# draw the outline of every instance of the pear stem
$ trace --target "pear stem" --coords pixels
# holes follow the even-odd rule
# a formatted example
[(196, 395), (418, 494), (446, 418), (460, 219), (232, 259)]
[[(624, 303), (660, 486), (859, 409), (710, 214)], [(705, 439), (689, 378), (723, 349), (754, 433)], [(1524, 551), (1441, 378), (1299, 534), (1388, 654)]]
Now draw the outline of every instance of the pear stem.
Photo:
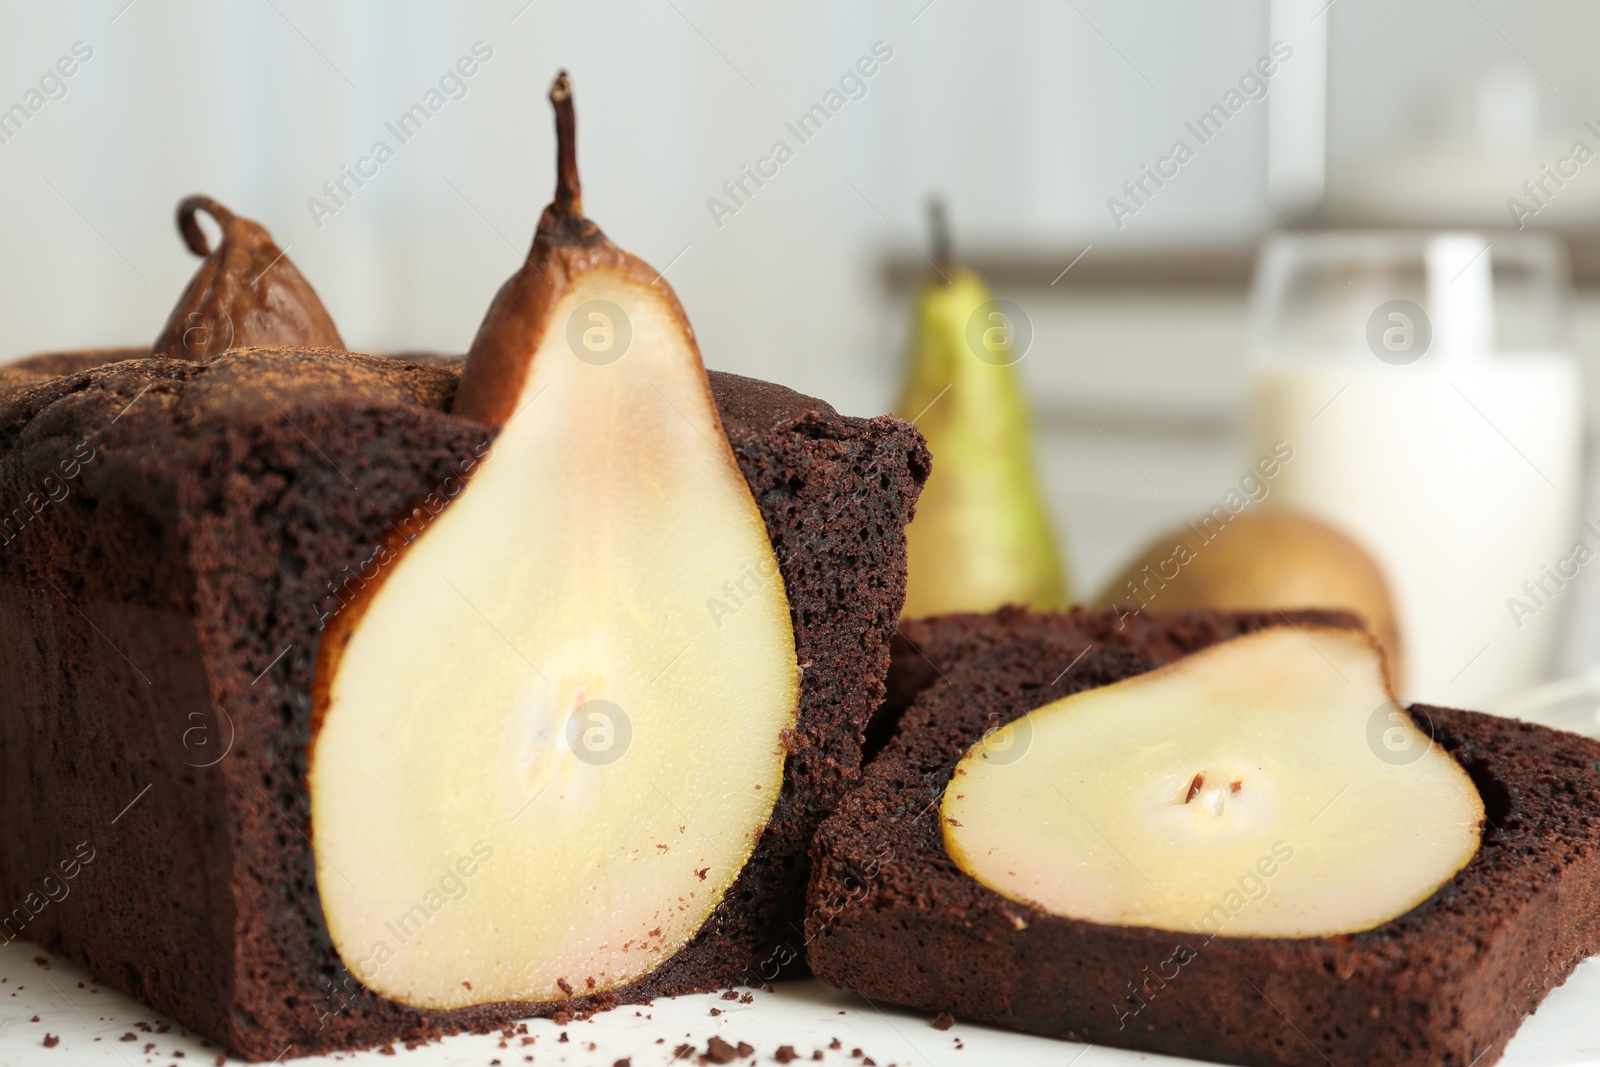
[(932, 243), (933, 261), (936, 270), (948, 280), (948, 273), (953, 264), (953, 255), (948, 221), (944, 201), (939, 197), (932, 197), (928, 203), (929, 223)]
[(235, 217), (229, 209), (206, 195), (194, 194), (181, 201), (177, 210), (177, 224), (184, 241), (193, 254), (204, 258), (210, 251), (209, 242), (196, 219), (196, 211), (204, 211), (215, 220), (222, 232), (222, 242), (229, 240), (229, 232)]
[(558, 178), (553, 204), (556, 214), (566, 218), (579, 219), (583, 218), (581, 189), (576, 156), (575, 116), (569, 76), (564, 69), (559, 72), (551, 87), (549, 96), (555, 110), (558, 154)]

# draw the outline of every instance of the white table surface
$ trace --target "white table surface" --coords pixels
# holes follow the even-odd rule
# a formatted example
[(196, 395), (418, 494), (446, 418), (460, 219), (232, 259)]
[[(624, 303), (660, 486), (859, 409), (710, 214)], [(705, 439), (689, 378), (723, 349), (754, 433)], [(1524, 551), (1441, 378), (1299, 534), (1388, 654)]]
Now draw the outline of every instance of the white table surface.
[[(752, 991), (752, 1004), (725, 1001), (713, 994), (659, 1000), (650, 1006), (620, 1008), (562, 1028), (547, 1020), (527, 1020), (531, 1046), (516, 1038), (504, 1049), (499, 1034), (458, 1036), (389, 1057), (375, 1050), (292, 1060), (299, 1067), (338, 1063), (414, 1067), (458, 1065), (517, 1067), (561, 1064), (610, 1066), (627, 1056), (636, 1067), (672, 1064), (677, 1046), (692, 1042), (701, 1053), (712, 1035), (754, 1046), (754, 1056), (736, 1062), (771, 1064), (780, 1045), (791, 1044), (809, 1065), (812, 1050), (824, 1050), (824, 1064), (861, 1066), (851, 1054), (857, 1047), (879, 1067), (988, 1067), (1126, 1067), (1144, 1063), (1176, 1067), (1197, 1062), (1037, 1038), (961, 1022), (948, 1031), (935, 1031), (926, 1015), (882, 1006), (809, 980), (784, 983), (771, 993)], [(221, 1051), (115, 990), (97, 986), (85, 973), (56, 959), (41, 967), (33, 961), (42, 953), (21, 939), (0, 949), (0, 1065), (11, 1067), (71, 1067), (78, 1064), (105, 1064), (117, 1067), (208, 1067)], [(1600, 958), (1589, 960), (1526, 1021), (1501, 1062), (1509, 1067), (1600, 1067)], [(147, 1033), (135, 1025), (142, 1022), (153, 1030), (168, 1024), (167, 1034)], [(53, 1048), (43, 1045), (47, 1033), (60, 1039)], [(136, 1041), (119, 1040), (131, 1031)]]

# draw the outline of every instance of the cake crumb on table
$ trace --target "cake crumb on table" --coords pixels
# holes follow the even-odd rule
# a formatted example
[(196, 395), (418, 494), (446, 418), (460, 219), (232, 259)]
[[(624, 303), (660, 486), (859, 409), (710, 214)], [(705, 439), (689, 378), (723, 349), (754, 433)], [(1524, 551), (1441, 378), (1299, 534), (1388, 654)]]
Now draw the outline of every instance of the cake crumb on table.
[(47, 1032), (44, 1037), (43, 1042), (43, 1046), (47, 1048), (55, 1048), (59, 1043), (60, 1039), (58, 1035), (52, 1035)]
[(745, 1042), (741, 1041), (736, 1046), (729, 1043), (719, 1036), (714, 1036), (709, 1039), (705, 1058), (715, 1064), (726, 1064), (740, 1058), (749, 1056), (754, 1053), (754, 1047)]
[(955, 1020), (953, 1014), (947, 1011), (939, 1013), (934, 1019), (932, 1024), (935, 1029), (940, 1030), (948, 1030), (953, 1027)]
[(795, 1050), (792, 1045), (783, 1045), (778, 1048), (775, 1053), (775, 1059), (782, 1064), (787, 1064), (799, 1058), (799, 1054)]

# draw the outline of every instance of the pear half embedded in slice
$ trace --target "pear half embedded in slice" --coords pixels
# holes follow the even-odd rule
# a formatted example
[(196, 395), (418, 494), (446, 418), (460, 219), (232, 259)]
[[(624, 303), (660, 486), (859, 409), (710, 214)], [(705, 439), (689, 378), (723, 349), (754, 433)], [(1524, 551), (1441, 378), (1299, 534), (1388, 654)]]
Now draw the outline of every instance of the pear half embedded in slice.
[(1429, 897), (1469, 862), (1479, 847), (1485, 810), (1473, 781), (1394, 702), (1379, 651), (1369, 635), (1349, 628), (1273, 628), (1219, 644), (1147, 674), (1079, 693), (1035, 709), (974, 746), (958, 765), (942, 799), (945, 850), (967, 874), (1007, 897), (1068, 918), (1221, 936), (1304, 937), (1358, 932), (1398, 917)]
[(320, 901), (338, 954), (367, 986), (402, 1004), (445, 1009), (501, 1001), (551, 1001), (615, 989), (653, 972), (700, 930), (749, 859), (782, 787), (785, 732), (795, 725), (799, 679), (789, 607), (765, 526), (725, 438), (692, 333), (671, 290), (653, 269), (612, 245), (581, 213), (572, 143), (571, 101), (564, 74), (555, 87), (563, 177), (524, 267), (501, 289), (467, 360), (456, 409), (501, 429), (461, 495), (391, 564), (367, 602), (340, 615), (321, 664), (325, 690), (309, 775)]

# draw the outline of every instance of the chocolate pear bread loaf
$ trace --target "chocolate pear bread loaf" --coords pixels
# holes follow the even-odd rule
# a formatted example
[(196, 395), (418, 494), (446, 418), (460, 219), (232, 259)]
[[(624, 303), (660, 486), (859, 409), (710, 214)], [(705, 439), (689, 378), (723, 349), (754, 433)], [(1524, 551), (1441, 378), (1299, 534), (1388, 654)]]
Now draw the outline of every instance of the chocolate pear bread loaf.
[[(1000, 727), (1061, 698), (1134, 679), (1231, 638), (1284, 624), (1308, 631), (1356, 622), (1331, 613), (1249, 614), (1191, 612), (1129, 616), (1081, 611), (1041, 616), (1010, 608), (989, 616), (951, 616), (906, 623), (896, 643), (889, 704), (899, 709), (894, 722), (877, 724), (887, 741), (858, 786), (823, 823), (814, 843), (807, 954), (817, 977), (870, 998), (1063, 1039), (1222, 1062), (1255, 1065), (1492, 1065), (1527, 1014), (1586, 957), (1600, 952), (1600, 742), (1518, 721), (1465, 711), (1414, 705), (1409, 719), (1465, 772), (1483, 802), (1482, 838), (1470, 860), (1425, 900), (1395, 918), (1359, 932), (1322, 936), (1217, 936), (1224, 918), (1179, 929), (1072, 919), (984, 885), (953, 858), (940, 805), (958, 763)], [(1198, 780), (1169, 802), (1185, 805), (1202, 786)], [(1021, 760), (1038, 758), (1038, 730)]]
[[(904, 532), (930, 460), (916, 430), (894, 418), (856, 419), (781, 387), (722, 373), (709, 376), (720, 418), (781, 569), (802, 676), (798, 709), (773, 813), (741, 871), (697, 935), (643, 980), (601, 994), (446, 1010), (407, 1007), (371, 992), (333, 948), (319, 899), (307, 777), (320, 642), (373, 578), (380, 549), (425, 530), (455, 494), (492, 435), (485, 426), (451, 414), (457, 369), (323, 349), (246, 348), (201, 361), (144, 357), (48, 376), (61, 359), (0, 388), (0, 641), (0, 745), (5, 826), (0, 829), (0, 921), (6, 940), (26, 937), (252, 1059), (263, 1060), (489, 1027), (521, 1015), (569, 1013), (770, 977), (773, 954), (802, 910), (810, 834), (857, 778), (863, 725), (879, 701), (904, 587)], [(76, 867), (71, 897), (55, 904), (39, 886), (82, 848), (93, 860)]]

